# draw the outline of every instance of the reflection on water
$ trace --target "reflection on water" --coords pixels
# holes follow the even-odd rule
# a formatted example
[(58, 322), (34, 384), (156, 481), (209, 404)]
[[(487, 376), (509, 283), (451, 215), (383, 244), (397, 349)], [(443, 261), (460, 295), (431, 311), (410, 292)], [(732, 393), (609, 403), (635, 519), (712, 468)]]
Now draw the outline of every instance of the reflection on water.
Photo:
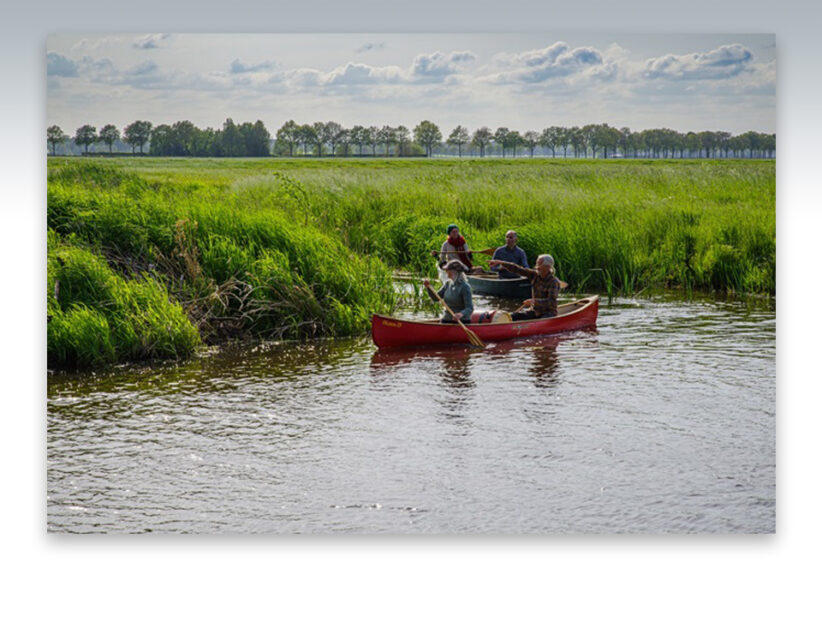
[[(774, 530), (775, 315), (772, 306), (737, 302), (624, 300), (601, 308), (597, 330), (492, 343), (482, 350), (465, 346), (377, 350), (368, 338), (298, 344), (274, 343), (217, 350), (189, 362), (115, 368), (93, 374), (57, 374), (48, 378), (48, 529), (69, 532), (231, 532), (252, 533), (337, 532), (492, 533), (657, 532), (769, 532)], [(481, 308), (509, 307), (504, 302), (483, 297)]]
[[(498, 360), (507, 358), (513, 350), (530, 353), (531, 361), (528, 365), (529, 373), (534, 378), (534, 386), (545, 387), (556, 383), (554, 375), (559, 361), (557, 349), (561, 342), (574, 338), (579, 338), (580, 333), (564, 333), (556, 335), (549, 335), (489, 343), (483, 351), (463, 345), (422, 346), (418, 347), (375, 349), (371, 359), (371, 371), (378, 372), (389, 370), (393, 366), (407, 364), (423, 360), (440, 360), (439, 371), (443, 384), (455, 388), (468, 388), (477, 387), (470, 374), (472, 359), (492, 358)], [(596, 329), (586, 331), (591, 334), (596, 334)]]

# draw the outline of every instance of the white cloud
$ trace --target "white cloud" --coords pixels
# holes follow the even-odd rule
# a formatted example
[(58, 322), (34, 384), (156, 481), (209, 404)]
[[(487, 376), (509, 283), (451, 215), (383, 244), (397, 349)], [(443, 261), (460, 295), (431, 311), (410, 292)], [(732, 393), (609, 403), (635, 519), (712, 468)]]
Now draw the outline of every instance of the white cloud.
[[(188, 90), (216, 91), (229, 89), (240, 82), (233, 80), (221, 73), (202, 73), (179, 71), (163, 71), (156, 62), (148, 60), (139, 63), (124, 70), (119, 68), (108, 58), (95, 58), (87, 55), (75, 61), (55, 53), (49, 53), (48, 64), (48, 74), (52, 77), (70, 77), (93, 84), (113, 86), (129, 86), (133, 88), (147, 90), (165, 90), (169, 91)], [(57, 83), (52, 83), (51, 87), (58, 87)]]
[(78, 74), (78, 65), (73, 61), (55, 52), (49, 52), (47, 55), (47, 75), (51, 77), (76, 77)]
[(107, 83), (115, 81), (119, 74), (111, 60), (107, 58), (96, 59), (89, 56), (85, 56), (79, 61), (80, 70), (80, 74), (95, 82)]
[(104, 36), (106, 37), (94, 38), (83, 38), (71, 46), (71, 50), (77, 53), (80, 53), (84, 51), (92, 51), (101, 47), (116, 45), (124, 40), (119, 36)]
[(373, 51), (379, 51), (385, 49), (385, 43), (381, 42), (374, 43), (368, 42), (356, 49), (354, 52), (358, 54)]
[(494, 57), (496, 63), (503, 66), (503, 70), (485, 76), (482, 80), (500, 84), (512, 83), (529, 84), (539, 84), (557, 79), (577, 77), (601, 79), (609, 79), (615, 76), (618, 71), (618, 64), (615, 60), (608, 61), (598, 49), (591, 47), (580, 47), (572, 49), (566, 42), (559, 41), (547, 47), (514, 54), (500, 54)]
[(548, 64), (553, 64), (560, 55), (570, 50), (570, 46), (561, 40), (548, 47), (541, 49), (537, 49), (514, 54), (506, 53), (502, 53), (495, 56), (495, 60), (505, 65), (512, 66), (524, 66), (528, 67), (541, 66)]
[(408, 69), (393, 65), (377, 66), (356, 62), (348, 62), (327, 72), (309, 68), (303, 68), (281, 71), (271, 74), (267, 81), (272, 84), (280, 84), (301, 88), (316, 88), (337, 89), (384, 85), (435, 83), (445, 82), (462, 71), (462, 65), (475, 59), (475, 55), (469, 51), (457, 51), (446, 54), (439, 52), (417, 55)]
[(281, 83), (294, 86), (305, 87), (310, 87), (319, 85), (322, 81), (323, 73), (315, 69), (301, 68), (274, 74), (270, 79), (270, 83)]
[(739, 44), (721, 46), (708, 52), (700, 52), (683, 55), (675, 55), (671, 54), (647, 60), (645, 66), (644, 77), (648, 79), (681, 80), (709, 80), (726, 79), (751, 70), (754, 59), (753, 53), (747, 48)]
[[(306, 38), (306, 56), (291, 43), (247, 46), (242, 38), (220, 48), (214, 39), (205, 39), (201, 50), (180, 34), (181, 51), (155, 51), (134, 48), (135, 39), (145, 45), (170, 42), (157, 36), (122, 35), (116, 38), (52, 39), (48, 59), (49, 113), (56, 123), (65, 126), (64, 115), (86, 120), (96, 108), (102, 121), (118, 110), (123, 121), (144, 117), (161, 121), (188, 118), (202, 126), (227, 117), (252, 119), (268, 116), (274, 119), (337, 120), (345, 125), (399, 123), (409, 127), (426, 118), (446, 129), (457, 125), (540, 129), (548, 125), (577, 125), (595, 121), (640, 129), (653, 126), (681, 129), (733, 129), (728, 120), (750, 129), (772, 128), (776, 80), (775, 62), (751, 36), (737, 36), (744, 46), (717, 37), (669, 42), (657, 37), (650, 46), (640, 38), (584, 40), (576, 47), (564, 41), (528, 38), (528, 45), (513, 37), (506, 40), (504, 48), (486, 37), (474, 40), (426, 37), (412, 43), (382, 35), (364, 44), (362, 36), (349, 38), (332, 52), (311, 49)], [(766, 60), (753, 59), (752, 51)], [(684, 55), (681, 51), (705, 51)]]
[(349, 62), (345, 66), (337, 68), (326, 75), (322, 76), (321, 83), (328, 85), (356, 85), (367, 84), (396, 83), (403, 80), (403, 70), (395, 66), (375, 67), (363, 64)]
[(275, 69), (276, 65), (274, 62), (266, 60), (253, 64), (247, 64), (242, 62), (238, 59), (236, 59), (230, 64), (229, 73), (236, 74), (251, 73)]
[(421, 54), (416, 56), (413, 61), (411, 67), (411, 76), (418, 78), (435, 79), (440, 79), (460, 72), (462, 64), (472, 61), (477, 58), (470, 51), (452, 52), (446, 55), (438, 51), (431, 54)]
[(152, 61), (146, 61), (128, 69), (124, 72), (124, 76), (143, 76), (156, 73), (159, 69), (158, 65)]
[(138, 49), (154, 49), (164, 47), (172, 36), (169, 34), (150, 34), (133, 41), (132, 46)]

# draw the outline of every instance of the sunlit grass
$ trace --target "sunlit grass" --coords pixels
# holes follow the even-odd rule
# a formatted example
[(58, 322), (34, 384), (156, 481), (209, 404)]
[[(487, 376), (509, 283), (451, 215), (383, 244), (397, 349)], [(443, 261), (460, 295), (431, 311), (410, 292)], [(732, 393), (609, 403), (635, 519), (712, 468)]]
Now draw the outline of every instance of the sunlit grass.
[[(516, 229), (532, 264), (539, 253), (552, 253), (560, 277), (569, 282), (572, 290), (630, 294), (650, 287), (775, 295), (775, 165), (773, 161), (516, 160), (162, 159), (142, 158), (101, 160), (55, 158), (49, 160), (48, 225), (55, 232), (50, 239), (49, 283), (68, 274), (51, 256), (61, 249), (80, 249), (99, 258), (117, 278), (128, 284), (154, 284), (168, 292), (168, 304), (181, 310), (205, 342), (241, 336), (295, 337), (347, 335), (367, 330), (369, 313), (391, 311), (398, 301), (388, 271), (399, 268), (430, 277), (436, 272), (429, 251), (441, 246), (448, 223), (457, 222), (473, 248), (501, 245), (507, 229)], [(127, 335), (97, 298), (99, 280), (89, 273), (94, 283), (77, 284), (77, 299), (58, 308), (62, 313), (48, 341), (68, 341), (62, 325), (88, 320), (86, 337), (99, 342), (97, 358), (122, 358)], [(149, 355), (180, 356), (175, 345), (159, 341), (146, 346)], [(78, 354), (60, 353), (53, 357), (70, 363)], [(99, 316), (107, 319), (109, 339)]]

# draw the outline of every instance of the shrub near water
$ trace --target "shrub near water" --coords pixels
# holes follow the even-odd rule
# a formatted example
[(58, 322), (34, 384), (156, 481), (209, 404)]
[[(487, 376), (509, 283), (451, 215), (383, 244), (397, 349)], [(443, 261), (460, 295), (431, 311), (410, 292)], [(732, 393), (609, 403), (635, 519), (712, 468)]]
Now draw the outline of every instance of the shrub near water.
[[(58, 364), (77, 365), (127, 358), (183, 356), (178, 340), (155, 337), (142, 345), (128, 345), (144, 339), (145, 333), (183, 314), (192, 331), (211, 343), (240, 336), (291, 337), (351, 334), (366, 331), (371, 312), (392, 310), (396, 300), (388, 268), (376, 259), (355, 255), (335, 236), (289, 216), (277, 194), (260, 197), (238, 194), (222, 184), (149, 184), (138, 177), (118, 175), (118, 169), (102, 169), (89, 165), (89, 186), (83, 185), (83, 168), (71, 166), (65, 175), (58, 169), (50, 176), (48, 193), (49, 253), (49, 289), (59, 282), (60, 306), (50, 302), (50, 360)], [(76, 322), (87, 319), (89, 333), (106, 328), (112, 345), (97, 350), (76, 329)], [(160, 298), (168, 304), (169, 291), (177, 301), (175, 316), (157, 310)], [(130, 304), (134, 314), (119, 309)]]
[(119, 360), (135, 360), (160, 357), (182, 358), (191, 354), (200, 341), (198, 334), (179, 305), (170, 302), (167, 291), (154, 279), (124, 280), (111, 270), (104, 258), (80, 247), (61, 244), (54, 233), (50, 231), (48, 263), (48, 357), (51, 364), (84, 366)]

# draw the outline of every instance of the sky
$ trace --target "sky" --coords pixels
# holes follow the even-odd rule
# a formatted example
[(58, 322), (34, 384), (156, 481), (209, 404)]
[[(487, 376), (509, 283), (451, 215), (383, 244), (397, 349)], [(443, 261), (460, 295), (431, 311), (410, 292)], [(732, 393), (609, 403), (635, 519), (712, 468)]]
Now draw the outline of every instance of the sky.
[(567, 126), (603, 123), (635, 130), (664, 127), (682, 131), (721, 130), (736, 134), (751, 130), (767, 133), (776, 132), (776, 51), (774, 34), (635, 34), (572, 31), (555, 33), (295, 34), (58, 33), (47, 37), (47, 120), (71, 136), (81, 124), (125, 126), (137, 119), (169, 124), (187, 119), (199, 127), (220, 128), (228, 117), (236, 123), (261, 119), (272, 134), (289, 118), (301, 123), (335, 120), (343, 125), (404, 125), (411, 129), (425, 118), (435, 122), (445, 134), (460, 124), (472, 131), (481, 126), (540, 131), (551, 125)]

